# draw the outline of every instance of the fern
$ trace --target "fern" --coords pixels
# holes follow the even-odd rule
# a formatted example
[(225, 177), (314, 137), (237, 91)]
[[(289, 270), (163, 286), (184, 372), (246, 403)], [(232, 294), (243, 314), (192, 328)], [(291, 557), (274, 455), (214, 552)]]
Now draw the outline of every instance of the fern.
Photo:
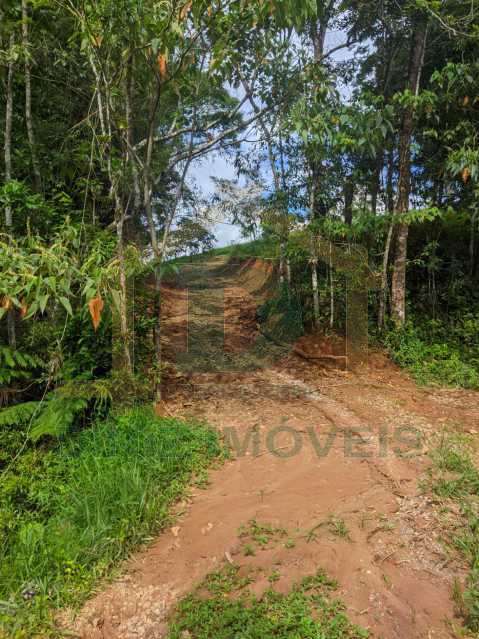
[(32, 427), (29, 433), (29, 438), (35, 442), (42, 437), (47, 436), (58, 438), (64, 436), (69, 430), (77, 417), (87, 409), (92, 401), (95, 409), (102, 408), (108, 405), (112, 401), (110, 385), (110, 380), (96, 380), (89, 382), (82, 381), (78, 382), (72, 381), (50, 393), (46, 396), (43, 402), (37, 401), (27, 402), (11, 406), (0, 410), (0, 426), (22, 426), (32, 420)]
[(0, 385), (10, 384), (13, 379), (28, 379), (31, 375), (31, 371), (39, 368), (44, 367), (44, 362), (39, 357), (18, 351), (5, 346), (0, 346)]
[(44, 408), (35, 420), (31, 430), (29, 436), (35, 442), (43, 436), (60, 437), (66, 434), (72, 425), (76, 417), (86, 409), (88, 405), (88, 399), (79, 397), (75, 398), (67, 397), (52, 393), (46, 402)]
[(27, 423), (35, 413), (40, 408), (41, 402), (35, 401), (26, 402), (11, 406), (0, 411), (0, 426), (21, 426)]

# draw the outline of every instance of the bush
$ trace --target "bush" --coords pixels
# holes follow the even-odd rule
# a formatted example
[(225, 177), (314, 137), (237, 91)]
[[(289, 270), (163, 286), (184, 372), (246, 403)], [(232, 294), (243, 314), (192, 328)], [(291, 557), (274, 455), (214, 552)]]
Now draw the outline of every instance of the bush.
[(424, 384), (433, 384), (474, 389), (479, 388), (479, 371), (478, 332), (479, 320), (467, 316), (454, 322), (447, 323), (436, 320), (410, 320), (402, 330), (392, 329), (386, 335), (385, 342), (394, 360), (400, 365), (409, 369), (418, 382)]
[[(23, 626), (39, 624), (47, 609), (64, 604), (75, 605), (87, 594), (94, 581), (103, 575), (112, 564), (122, 558), (149, 535), (166, 524), (171, 504), (180, 497), (193, 473), (202, 473), (210, 462), (221, 453), (216, 432), (202, 425), (187, 423), (173, 419), (158, 419), (149, 408), (136, 408), (82, 431), (79, 435), (49, 449), (27, 448), (4, 472), (0, 486), (0, 529), (3, 535), (0, 550), (0, 599), (9, 600), (0, 611), (0, 623), (12, 633), (25, 631)], [(25, 590), (30, 600), (25, 601)]]

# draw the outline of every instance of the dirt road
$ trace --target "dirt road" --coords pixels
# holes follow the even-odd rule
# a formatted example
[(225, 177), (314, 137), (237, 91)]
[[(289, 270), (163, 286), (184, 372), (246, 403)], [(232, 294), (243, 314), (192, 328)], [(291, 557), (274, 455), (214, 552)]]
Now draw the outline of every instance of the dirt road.
[[(454, 578), (463, 576), (462, 567), (441, 543), (445, 523), (431, 497), (420, 492), (417, 484), (428, 468), (427, 451), (435, 434), (452, 422), (466, 429), (478, 427), (477, 394), (460, 391), (429, 391), (416, 386), (381, 355), (372, 353), (369, 363), (348, 372), (325, 364), (323, 360), (306, 360), (258, 340), (255, 312), (267, 289), (270, 269), (256, 262), (228, 271), (218, 262), (185, 273), (191, 288), (165, 287), (164, 295), (165, 354), (179, 366), (179, 374), (171, 370), (164, 410), (175, 416), (193, 415), (218, 426), (232, 445), (232, 459), (211, 473), (207, 487), (193, 489), (189, 498), (177, 506), (175, 519), (168, 530), (128, 562), (121, 577), (92, 599), (72, 627), (84, 639), (158, 639), (166, 635), (168, 616), (177, 600), (191, 590), (204, 576), (225, 562), (267, 566), (280, 574), (274, 587), (284, 593), (301, 577), (321, 567), (340, 582), (340, 595), (352, 620), (382, 639), (454, 637), (450, 622), (454, 619), (452, 592)], [(289, 541), (247, 557), (240, 550), (238, 529), (252, 520), (284, 528)], [(318, 338), (302, 338), (302, 351), (318, 356), (325, 344)], [(252, 586), (258, 595), (270, 585), (264, 577)]]

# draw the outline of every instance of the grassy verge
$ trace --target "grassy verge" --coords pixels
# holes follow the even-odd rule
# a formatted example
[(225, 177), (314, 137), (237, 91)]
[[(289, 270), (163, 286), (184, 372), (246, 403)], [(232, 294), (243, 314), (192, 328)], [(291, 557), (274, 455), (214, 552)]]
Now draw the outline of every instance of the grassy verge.
[[(148, 536), (162, 528), (168, 520), (170, 507), (185, 491), (193, 475), (201, 476), (221, 450), (216, 432), (202, 425), (171, 419), (157, 419), (149, 408), (137, 408), (118, 415), (48, 449), (29, 446), (3, 472), (0, 491), (0, 626), (5, 636), (17, 639), (54, 635), (52, 620), (53, 610), (63, 606), (75, 606), (87, 596), (95, 582)], [(5, 432), (1, 437), (15, 450), (20, 442), (18, 434)]]
[(204, 253), (188, 256), (183, 256), (170, 260), (168, 263), (178, 265), (199, 262), (217, 257), (227, 257), (231, 259), (236, 259), (263, 258), (267, 259), (278, 258), (279, 254), (279, 244), (272, 239), (266, 238), (213, 249)]
[[(250, 593), (247, 586), (254, 581), (254, 572), (245, 576), (243, 570), (236, 566), (229, 566), (209, 576), (199, 588), (180, 603), (170, 624), (168, 639), (180, 639), (187, 637), (194, 639), (283, 639), (299, 638), (304, 639), (359, 639), (368, 637), (369, 633), (351, 623), (346, 615), (343, 603), (332, 596), (338, 585), (319, 570), (316, 575), (305, 578), (287, 594), (282, 594), (274, 590), (273, 586), (259, 599)], [(268, 579), (273, 584), (277, 580), (274, 573)]]
[(432, 456), (431, 482), (430, 486), (446, 510), (451, 502), (459, 507), (461, 518), (450, 542), (454, 548), (464, 556), (471, 568), (464, 587), (456, 582), (453, 594), (458, 615), (462, 617), (467, 628), (475, 633), (479, 633), (479, 473), (473, 461), (473, 442), (470, 437), (453, 433), (445, 436)]

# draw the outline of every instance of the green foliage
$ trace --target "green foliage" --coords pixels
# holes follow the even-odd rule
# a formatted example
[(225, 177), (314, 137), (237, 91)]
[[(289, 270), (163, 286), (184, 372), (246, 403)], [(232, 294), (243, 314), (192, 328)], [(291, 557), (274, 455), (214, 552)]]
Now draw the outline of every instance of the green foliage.
[[(46, 450), (26, 446), (24, 452), (4, 470), (0, 487), (0, 599), (5, 602), (0, 609), (0, 627), (11, 633), (22, 630), (27, 637), (40, 630), (53, 605), (78, 605), (96, 580), (150, 534), (162, 528), (168, 520), (170, 505), (181, 495), (193, 473), (200, 473), (221, 453), (216, 432), (202, 425), (171, 419), (157, 419), (151, 409), (137, 408), (109, 418)], [(30, 601), (24, 601), (20, 593), (27, 587), (35, 593)]]
[(22, 352), (17, 349), (13, 350), (7, 346), (0, 346), (0, 386), (8, 385), (14, 380), (21, 380), (29, 379), (33, 373), (44, 366), (44, 363), (38, 355)]
[(394, 360), (399, 364), (409, 369), (419, 383), (479, 389), (479, 352), (477, 342), (478, 318), (464, 317), (454, 325), (436, 320), (430, 320), (417, 318), (408, 322), (403, 329), (391, 328), (385, 338), (385, 342)]
[[(249, 592), (248, 585), (253, 581), (253, 577), (241, 577), (239, 567), (231, 566), (209, 576), (197, 591), (185, 598), (179, 605), (170, 624), (168, 639), (179, 639), (187, 635), (195, 639), (233, 639), (240, 637), (247, 639), (289, 639), (296, 636), (305, 639), (357, 639), (369, 637), (369, 633), (351, 623), (345, 613), (344, 603), (331, 597), (338, 585), (320, 570), (315, 575), (305, 578), (300, 584), (296, 584), (288, 594), (281, 594), (269, 588), (260, 600)], [(272, 584), (281, 577), (276, 570), (268, 578)]]
[(277, 295), (269, 299), (258, 309), (257, 316), (267, 334), (278, 340), (286, 342), (293, 342), (300, 337), (304, 333), (304, 329), (302, 315), (302, 309), (297, 295), (284, 284)]

